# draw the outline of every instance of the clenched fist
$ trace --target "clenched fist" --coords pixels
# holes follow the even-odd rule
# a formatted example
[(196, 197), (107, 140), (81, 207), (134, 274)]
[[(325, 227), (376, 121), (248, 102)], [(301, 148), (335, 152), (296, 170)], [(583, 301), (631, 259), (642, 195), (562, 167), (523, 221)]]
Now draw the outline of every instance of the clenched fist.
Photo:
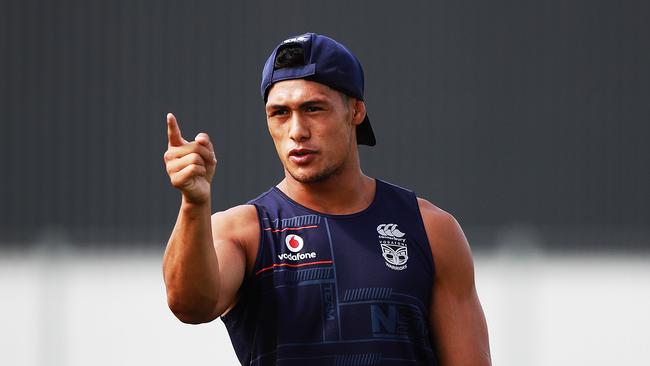
[(201, 132), (196, 136), (194, 141), (187, 142), (182, 136), (175, 116), (171, 113), (167, 113), (168, 148), (164, 155), (164, 159), (167, 172), (170, 178), (171, 184), (182, 192), (183, 198), (189, 203), (193, 203), (200, 204), (208, 202), (210, 198), (210, 186), (217, 162), (213, 147), (207, 134)]

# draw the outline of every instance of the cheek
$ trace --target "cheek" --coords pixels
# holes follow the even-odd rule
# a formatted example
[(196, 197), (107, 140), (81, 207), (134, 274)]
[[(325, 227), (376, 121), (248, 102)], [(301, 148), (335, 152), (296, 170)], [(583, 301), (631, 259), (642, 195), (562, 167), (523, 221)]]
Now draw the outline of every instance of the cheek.
[(339, 147), (343, 145), (347, 145), (350, 140), (352, 132), (350, 126), (350, 125), (344, 123), (340, 123), (336, 129), (331, 129), (328, 133), (328, 139), (335, 145)]
[(350, 140), (351, 140), (350, 131), (342, 126), (337, 130), (329, 131), (322, 135), (321, 142), (322, 140), (321, 147), (331, 159), (338, 161), (346, 159), (349, 150)]
[(268, 130), (270, 135), (272, 139), (276, 145), (281, 141), (282, 141), (283, 136), (282, 131), (278, 125), (268, 123)]
[(271, 125), (269, 125), (268, 128), (269, 134), (272, 140), (277, 152), (280, 157), (282, 157), (282, 140), (283, 142), (281, 131), (278, 130), (280, 129), (275, 128)]

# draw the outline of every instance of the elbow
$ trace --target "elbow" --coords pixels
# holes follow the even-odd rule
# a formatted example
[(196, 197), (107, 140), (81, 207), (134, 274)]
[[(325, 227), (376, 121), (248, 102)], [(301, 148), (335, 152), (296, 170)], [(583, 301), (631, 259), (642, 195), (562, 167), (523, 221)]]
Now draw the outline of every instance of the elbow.
[(177, 319), (179, 319), (182, 323), (196, 325), (210, 322), (216, 318), (215, 316), (211, 317), (200, 314), (184, 312), (173, 312)]
[(196, 325), (210, 322), (216, 318), (216, 316), (208, 316), (207, 314), (192, 312), (176, 311), (172, 310), (173, 314), (183, 323)]
[(177, 319), (186, 324), (201, 324), (210, 322), (218, 317), (216, 310), (215, 302), (211, 301), (206, 301), (198, 303), (189, 303), (185, 301), (179, 300), (173, 296), (168, 296), (168, 306)]

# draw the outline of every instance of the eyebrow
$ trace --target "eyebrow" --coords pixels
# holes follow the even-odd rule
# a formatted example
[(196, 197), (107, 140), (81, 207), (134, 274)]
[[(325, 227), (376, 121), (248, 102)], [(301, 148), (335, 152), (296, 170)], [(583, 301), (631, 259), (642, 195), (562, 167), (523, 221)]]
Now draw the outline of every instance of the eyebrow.
[[(328, 102), (327, 100), (323, 99), (312, 99), (314, 100), (309, 100), (302, 103), (299, 106), (301, 109), (309, 106), (327, 104)], [(288, 108), (287, 105), (281, 104), (274, 104), (266, 107), (267, 110), (275, 110)]]

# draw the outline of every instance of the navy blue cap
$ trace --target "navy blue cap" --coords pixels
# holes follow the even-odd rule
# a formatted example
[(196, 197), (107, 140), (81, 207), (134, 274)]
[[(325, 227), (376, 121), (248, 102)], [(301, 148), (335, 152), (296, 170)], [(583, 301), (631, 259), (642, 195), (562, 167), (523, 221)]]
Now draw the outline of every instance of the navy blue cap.
[[(273, 51), (267, 60), (262, 73), (261, 92), (262, 96), (266, 102), (270, 87), (278, 81), (294, 79), (306, 79), (320, 83), (342, 92), (347, 95), (363, 101), (364, 97), (364, 76), (362, 66), (356, 57), (343, 45), (328, 37), (311, 33), (301, 35), (289, 38), (280, 43)], [(299, 66), (274, 69), (277, 51), (288, 45), (295, 45), (303, 48), (305, 60), (304, 65)], [(367, 113), (364, 121), (356, 129), (357, 143), (372, 146), (376, 145), (376, 140)]]

